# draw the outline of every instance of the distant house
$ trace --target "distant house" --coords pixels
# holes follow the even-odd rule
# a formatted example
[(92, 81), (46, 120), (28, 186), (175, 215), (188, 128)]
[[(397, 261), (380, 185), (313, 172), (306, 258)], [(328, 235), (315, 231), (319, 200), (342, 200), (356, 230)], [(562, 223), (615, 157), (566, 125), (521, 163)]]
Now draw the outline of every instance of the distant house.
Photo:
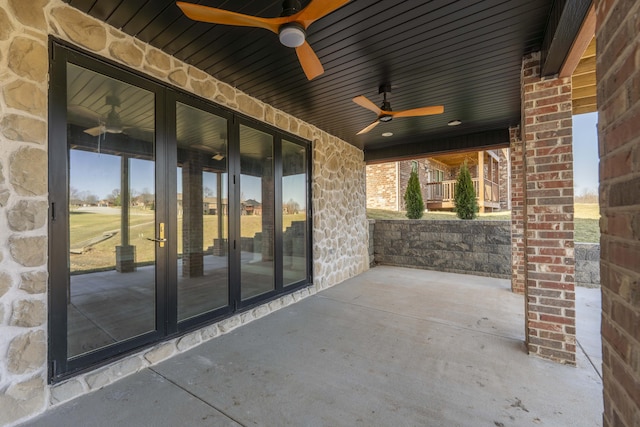
[[(203, 197), (203, 205), (202, 210), (204, 215), (217, 215), (218, 211), (218, 199), (215, 197)], [(178, 216), (183, 216), (183, 197), (182, 193), (177, 193), (177, 210)], [(221, 200), (220, 207), (223, 215), (228, 215), (228, 199), (224, 198)]]
[(254, 199), (248, 199), (248, 200), (241, 202), (241, 215), (262, 215), (262, 204)]
[(404, 195), (412, 167), (417, 170), (422, 190), (422, 194), (427, 210), (436, 210), (451, 211), (454, 207), (455, 185), (461, 165), (466, 161), (471, 174), (481, 212), (511, 210), (509, 193), (510, 183), (510, 161), (508, 149), (504, 149), (450, 154), (418, 159), (366, 165), (367, 208), (404, 211)]

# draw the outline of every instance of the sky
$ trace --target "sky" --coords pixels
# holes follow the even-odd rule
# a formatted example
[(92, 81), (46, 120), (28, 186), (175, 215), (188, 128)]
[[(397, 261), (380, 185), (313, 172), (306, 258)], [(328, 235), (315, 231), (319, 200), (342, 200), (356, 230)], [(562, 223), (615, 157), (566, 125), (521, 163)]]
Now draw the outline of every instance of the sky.
[[(113, 190), (120, 188), (120, 157), (107, 154), (101, 154), (71, 149), (70, 158), (71, 171), (70, 186), (80, 191), (89, 191), (102, 199), (106, 198)], [(597, 113), (590, 113), (573, 116), (574, 191), (577, 196), (586, 191), (597, 193), (599, 181), (599, 166), (597, 136)], [(154, 186), (153, 163), (147, 160), (131, 159), (130, 176), (132, 188), (141, 192), (146, 189), (153, 192)], [(283, 196), (283, 203), (292, 198), (300, 202), (301, 207), (305, 205), (304, 184), (304, 176), (285, 178), (285, 190)], [(252, 177), (245, 177), (241, 190), (245, 199), (253, 198), (261, 202), (261, 189), (259, 181)], [(215, 189), (215, 182), (204, 182), (205, 186)], [(178, 188), (181, 188), (181, 182), (178, 182)], [(178, 181), (182, 177), (178, 173)]]
[[(100, 199), (105, 199), (115, 189), (120, 189), (120, 178), (121, 160), (119, 156), (78, 150), (70, 150), (70, 186), (81, 192), (88, 192), (95, 195)], [(131, 188), (139, 194), (148, 189), (149, 193), (154, 193), (154, 165), (152, 161), (137, 159), (130, 159), (130, 180)], [(305, 178), (303, 174), (283, 177), (283, 204), (291, 199), (296, 200), (303, 209), (306, 205)], [(245, 199), (252, 199), (261, 202), (262, 196), (261, 179), (247, 175), (241, 175), (241, 192)], [(211, 189), (215, 195), (217, 189), (216, 180), (216, 174), (206, 172), (203, 176), (203, 186)], [(182, 186), (182, 177), (178, 170), (177, 177), (177, 188), (180, 193)], [(227, 197), (226, 190), (222, 197)]]
[(579, 195), (586, 190), (597, 193), (599, 182), (599, 164), (597, 134), (597, 112), (592, 113), (582, 114), (573, 116), (573, 144), (574, 166), (574, 189), (575, 195)]

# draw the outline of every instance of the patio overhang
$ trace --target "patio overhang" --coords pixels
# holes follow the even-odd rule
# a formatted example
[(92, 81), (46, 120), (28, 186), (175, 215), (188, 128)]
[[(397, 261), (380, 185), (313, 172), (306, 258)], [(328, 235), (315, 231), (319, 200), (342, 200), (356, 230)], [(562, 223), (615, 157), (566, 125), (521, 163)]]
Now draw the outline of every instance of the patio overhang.
[[(184, 16), (173, 0), (139, 1), (83, 0), (64, 0), (69, 4), (207, 73), (276, 108), (301, 119), (364, 150), (368, 162), (422, 155), (443, 150), (499, 148), (508, 145), (507, 129), (520, 123), (520, 76), (522, 56), (535, 51), (544, 52), (543, 75), (557, 74), (565, 62), (591, 4), (590, 0), (570, 1), (484, 1), (468, 6), (457, 2), (389, 3), (373, 0), (350, 2), (313, 24), (307, 31), (307, 38), (324, 67), (325, 73), (309, 81), (302, 71), (294, 53), (279, 43), (277, 37), (263, 30), (195, 22)], [(351, 101), (355, 96), (364, 95), (376, 104), (380, 101), (379, 85), (391, 84), (390, 100), (394, 111), (432, 105), (444, 105), (444, 114), (427, 117), (403, 117), (377, 126), (375, 130), (363, 135), (355, 134), (375, 119), (375, 115)], [(204, 4), (245, 14), (272, 17), (281, 15), (281, 2), (259, 0), (237, 3), (209, 0)], [(447, 123), (457, 118), (463, 124), (452, 128)]]

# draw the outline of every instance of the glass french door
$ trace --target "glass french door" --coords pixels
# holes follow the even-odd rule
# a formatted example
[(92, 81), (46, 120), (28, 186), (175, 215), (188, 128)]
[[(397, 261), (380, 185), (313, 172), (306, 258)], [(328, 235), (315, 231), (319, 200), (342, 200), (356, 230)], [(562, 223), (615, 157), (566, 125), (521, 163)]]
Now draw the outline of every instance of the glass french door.
[(176, 212), (175, 219), (176, 239), (175, 252), (177, 283), (177, 319), (180, 323), (230, 306), (229, 283), (229, 258), (228, 243), (229, 239), (228, 148), (228, 119), (204, 105), (195, 106), (188, 104), (184, 102), (175, 101), (176, 193), (175, 198)]
[(51, 287), (49, 298), (49, 380), (55, 382), (68, 378), (75, 373), (215, 321), (310, 283), (311, 277), (309, 187), (309, 143), (191, 95), (74, 50), (52, 41), (49, 123), (49, 274)]
[(241, 250), (240, 261), (240, 279), (241, 299), (246, 300), (275, 290), (274, 263), (274, 232), (275, 228), (274, 193), (274, 144), (272, 135), (241, 124), (240, 131), (240, 243)]
[(89, 69), (80, 59), (79, 63), (66, 62), (65, 69), (66, 128), (64, 134), (66, 142), (66, 158), (59, 156), (52, 161), (66, 170), (66, 183), (63, 193), (58, 187), (52, 196), (57, 202), (57, 213), (51, 222), (65, 221), (66, 227), (52, 227), (52, 238), (59, 236), (64, 245), (51, 252), (51, 259), (68, 268), (55, 268), (51, 277), (67, 285), (53, 293), (54, 301), (64, 302), (64, 318), (58, 311), (53, 321), (64, 325), (66, 346), (53, 345), (58, 360), (63, 359), (63, 370), (71, 370), (116, 349), (131, 348), (155, 339), (163, 333), (164, 313), (166, 218), (163, 199), (156, 189), (164, 183), (158, 167), (164, 161), (156, 130), (158, 93), (152, 88), (124, 73), (107, 74)]

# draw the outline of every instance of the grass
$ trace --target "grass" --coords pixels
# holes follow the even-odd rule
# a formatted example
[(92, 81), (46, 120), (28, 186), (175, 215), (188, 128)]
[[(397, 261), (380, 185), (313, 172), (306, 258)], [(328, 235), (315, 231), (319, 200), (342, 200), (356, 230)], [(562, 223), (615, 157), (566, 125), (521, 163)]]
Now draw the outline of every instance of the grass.
[[(75, 273), (83, 271), (90, 271), (115, 268), (115, 247), (121, 245), (120, 215), (111, 213), (72, 211), (70, 215), (70, 248), (75, 249), (85, 248), (81, 253), (70, 253), (70, 270)], [(156, 244), (146, 239), (155, 236), (155, 212), (150, 210), (132, 209), (130, 213), (129, 244), (136, 247), (136, 263), (150, 263), (155, 260)], [(214, 239), (218, 237), (218, 217), (214, 215), (203, 215), (203, 252), (212, 246)], [(262, 228), (262, 216), (241, 216), (241, 237), (254, 237)], [(283, 215), (283, 230), (289, 227), (293, 221), (301, 221), (305, 219), (305, 214)], [(182, 218), (179, 218), (176, 225), (178, 238), (178, 253), (182, 254)], [(116, 232), (114, 236), (94, 244), (90, 244), (105, 233)], [(227, 238), (227, 230), (224, 230), (223, 237)]]
[[(574, 206), (575, 233), (574, 238), (576, 242), (598, 243), (600, 238), (599, 219), (600, 218), (599, 207), (598, 203), (576, 203)], [(367, 217), (371, 219), (407, 219), (404, 212), (393, 211), (378, 209), (367, 209)], [(454, 212), (425, 212), (422, 219), (427, 220), (456, 220), (457, 218)], [(478, 219), (485, 220), (510, 220), (510, 212), (496, 212), (494, 213), (486, 213), (478, 215)]]

